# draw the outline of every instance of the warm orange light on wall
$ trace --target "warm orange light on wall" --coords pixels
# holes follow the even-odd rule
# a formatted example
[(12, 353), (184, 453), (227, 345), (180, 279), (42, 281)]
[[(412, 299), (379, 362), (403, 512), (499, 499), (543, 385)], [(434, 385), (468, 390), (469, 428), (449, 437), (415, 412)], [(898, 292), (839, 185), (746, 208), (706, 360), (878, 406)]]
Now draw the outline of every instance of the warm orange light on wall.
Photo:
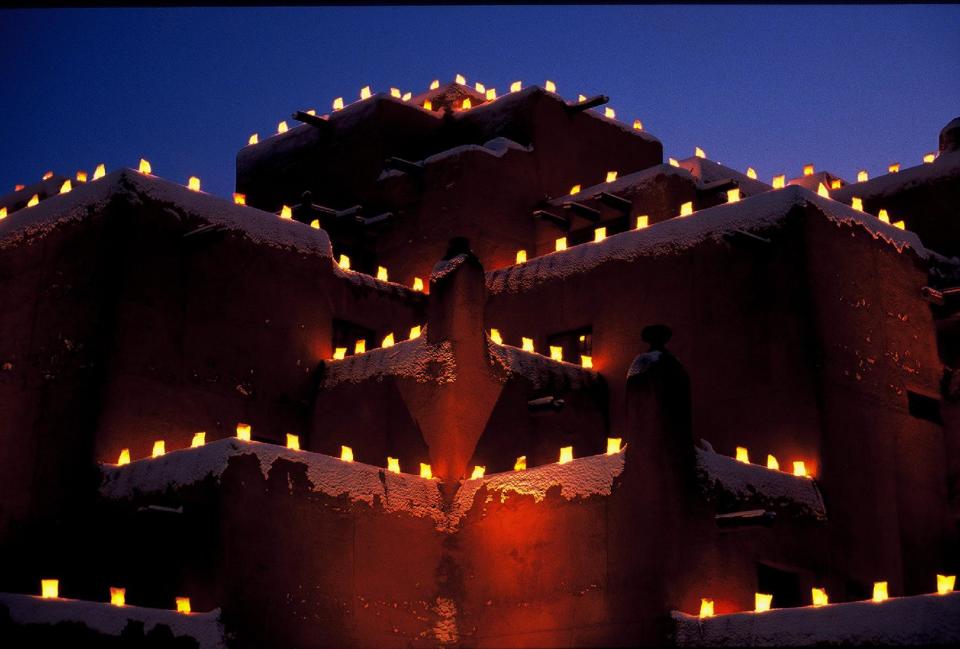
[(289, 434), (289, 432), (286, 436), (286, 448), (297, 451), (301, 450), (300, 445), (299, 436), (294, 434)]
[(191, 441), (191, 448), (195, 448), (200, 447), (205, 445), (205, 431), (195, 432)]
[(521, 347), (523, 351), (530, 352), (535, 352), (534, 346), (534, 342), (532, 338), (522, 337), (521, 342)]
[(705, 152), (701, 147), (697, 146), (696, 148), (695, 146), (695, 156), (699, 158), (706, 158), (706, 156)]
[(332, 105), (332, 110), (335, 112), (344, 109), (344, 101), (342, 97), (338, 97), (333, 100)]
[(793, 475), (799, 477), (806, 477), (808, 474), (805, 465), (805, 461), (793, 461)]
[(746, 171), (746, 174), (748, 178), (755, 180), (758, 178), (757, 174), (754, 168), (750, 167), (748, 167)]
[(683, 217), (691, 215), (693, 212), (693, 205), (692, 201), (684, 202), (680, 207), (680, 211), (679, 216)]
[(642, 131), (643, 129), (643, 125), (641, 120), (637, 119), (635, 119), (633, 123), (633, 129), (635, 130)]
[(238, 205), (246, 205), (246, 198), (244, 194), (240, 193), (234, 193), (233, 196), (234, 203)]
[(886, 209), (880, 209), (878, 213), (878, 219), (882, 222), (889, 224), (890, 222), (888, 213)]
[(497, 99), (497, 94), (496, 89), (491, 88), (486, 90), (485, 95), (485, 99), (488, 101), (492, 101)]
[(410, 330), (408, 339), (412, 340), (420, 337), (421, 333), (421, 325), (414, 325)]
[(855, 209), (863, 212), (863, 206), (862, 199), (858, 197), (852, 197), (852, 202), (851, 204), (854, 210)]
[(867, 170), (859, 170), (857, 176), (857, 182), (864, 182), (870, 179)]
[(586, 355), (581, 355), (581, 366), (586, 369), (592, 369), (593, 367), (592, 356)]
[(360, 99), (363, 100), (369, 99), (372, 95), (370, 86), (364, 86), (360, 92)]
[(803, 166), (803, 174), (804, 176), (808, 176), (813, 175), (814, 171), (814, 165), (810, 164), (808, 164)]
[(494, 328), (490, 328), (490, 337), (491, 341), (499, 345), (503, 345), (503, 340), (500, 333), (498, 329)]
[(377, 273), (377, 279), (381, 281), (389, 281), (388, 278), (389, 276), (387, 268), (383, 266), (378, 266)]
[(895, 173), (899, 172), (900, 168), (900, 164), (898, 163), (893, 163), (888, 166), (888, 172), (891, 173)]
[(510, 86), (510, 92), (517, 92), (521, 90), (522, 88), (522, 82), (520, 81), (514, 81)]
[(38, 194), (34, 194), (28, 201), (26, 206), (28, 207), (32, 207), (38, 205), (40, 201)]
[(771, 454), (768, 454), (767, 459), (767, 468), (771, 470), (779, 470), (780, 467), (777, 458)]
[(388, 457), (387, 460), (387, 470), (394, 473), (399, 474), (400, 472), (400, 467), (398, 458)]
[(151, 457), (156, 458), (165, 455), (165, 440), (156, 440), (153, 445), (151, 455)]
[(761, 612), (770, 611), (772, 600), (773, 594), (755, 593), (755, 612)]
[(519, 471), (526, 470), (527, 466), (527, 459), (525, 455), (523, 456), (519, 456), (516, 460), (514, 466), (514, 471)]
[(825, 589), (823, 588), (818, 588), (814, 587), (816, 588), (812, 588), (812, 605), (816, 607), (823, 606), (829, 604), (829, 599)]
[(72, 184), (70, 179), (66, 179), (62, 184), (59, 191), (60, 194), (64, 194), (69, 193), (72, 189)]
[(140, 173), (147, 174), (152, 174), (152, 167), (149, 161), (145, 159), (141, 158), (139, 163), (138, 170)]
[(111, 605), (118, 606), (125, 606), (125, 588), (109, 587), (110, 595), (110, 601)]
[(649, 227), (649, 215), (638, 215), (636, 222), (636, 229), (644, 229)]
[(570, 195), (574, 195), (578, 194), (581, 190), (581, 186), (580, 184), (576, 184), (574, 185), (573, 185), (569, 192)]
[(885, 580), (881, 582), (874, 582), (873, 589), (872, 602), (881, 602), (888, 599), (888, 584)]
[(248, 139), (248, 145), (253, 145), (258, 143), (259, 141), (258, 133), (252, 133)]
[(392, 347), (395, 343), (394, 335), (392, 332), (387, 334), (384, 338), (382, 342), (381, 347), (385, 348)]
[(818, 184), (817, 194), (820, 196), (829, 198), (830, 194), (828, 189), (822, 182)]
[(515, 263), (518, 264), (525, 263), (527, 260), (527, 251), (522, 249), (516, 252), (516, 259)]
[(346, 270), (350, 270), (350, 258), (344, 254), (340, 254), (338, 261), (338, 265), (341, 269)]
[(422, 279), (418, 277), (415, 277), (412, 286), (412, 290), (420, 292), (424, 291), (424, 284)]
[(191, 611), (190, 599), (187, 597), (175, 597), (176, 610), (178, 613), (189, 614)]
[(599, 242), (603, 241), (606, 237), (606, 227), (599, 227), (594, 230), (594, 242)]
[(727, 191), (727, 203), (732, 203), (740, 201), (741, 197), (739, 188), (734, 188)]
[(8, 213), (6, 207), (2, 207), (1, 209), (0, 207), (0, 220), (7, 218)]
[(562, 237), (555, 240), (555, 251), (563, 251), (567, 249), (567, 241), (566, 237)]
[(605, 107), (604, 114), (605, 118), (615, 119), (615, 111), (613, 108), (609, 107)]
[(354, 354), (360, 354), (365, 353), (366, 349), (366, 343), (365, 339), (360, 339), (355, 342)]
[(894, 222), (891, 224), (892, 226), (902, 230), (905, 230), (905, 221), (901, 220)]
[(333, 359), (338, 360), (342, 360), (345, 356), (347, 351), (347, 347), (338, 347), (334, 349)]
[(615, 181), (617, 178), (618, 172), (616, 171), (608, 171), (606, 174), (606, 182), (609, 183)]
[(277, 128), (277, 133), (279, 134), (286, 133), (288, 130), (288, 125), (286, 121), (285, 120), (279, 122)]
[(130, 463), (130, 452), (128, 448), (125, 448), (121, 450), (118, 458), (117, 465), (120, 466), (126, 465)]
[(96, 166), (93, 176), (93, 180), (99, 179), (105, 176), (105, 164), (101, 163)]
[(619, 453), (621, 449), (622, 438), (607, 438), (607, 442), (606, 453), (608, 455)]
[(192, 175), (188, 180), (188, 189), (199, 192), (201, 189), (200, 179)]
[(830, 188), (833, 189), (840, 189), (841, 187), (841, 180), (839, 179), (832, 179), (830, 183)]
[(573, 447), (571, 446), (561, 447), (558, 463), (563, 464), (571, 462), (573, 459)]
[(25, 187), (25, 185), (21, 184), (16, 184), (14, 188), (14, 191), (18, 192), (24, 189)]
[(947, 594), (953, 592), (955, 586), (956, 576), (954, 575), (945, 575), (937, 574), (937, 594)]
[(549, 348), (550, 358), (556, 361), (563, 361), (563, 350), (562, 346), (552, 346), (552, 344)]
[(477, 465), (473, 468), (470, 480), (483, 478), (485, 473), (485, 467)]
[(341, 449), (340, 460), (347, 462), (354, 462), (354, 457), (353, 452), (351, 447), (343, 445), (341, 445)]
[(42, 180), (48, 180), (52, 178), (53, 174), (52, 170), (44, 173), (42, 177)]
[(772, 182), (772, 187), (775, 189), (781, 189), (785, 187), (785, 175), (781, 174), (773, 177)]
[(288, 205), (283, 205), (279, 214), (280, 218), (284, 219), (289, 220), (293, 218), (292, 211), (291, 207), (287, 206)]
[(463, 110), (467, 110), (471, 108), (472, 108), (472, 102), (470, 98), (464, 98), (462, 101), (461, 105), (461, 109)]
[(700, 607), (699, 616), (702, 619), (712, 617), (714, 616), (714, 603), (713, 599), (706, 598), (702, 598)]
[(236, 438), (245, 441), (251, 441), (251, 432), (252, 428), (250, 424), (244, 423), (237, 423), (236, 428)]
[(82, 170), (77, 171), (75, 178), (79, 182), (87, 182), (88, 178), (87, 172)]
[(736, 460), (745, 463), (749, 463), (749, 459), (748, 448), (739, 446), (736, 449)]
[(310, 226), (311, 228), (316, 229), (320, 229), (320, 224), (318, 219), (315, 219), (311, 221)]
[(430, 83), (429, 88), (431, 90), (438, 89), (439, 87), (439, 81), (440, 80), (436, 79)]
[(934, 162), (936, 158), (936, 153), (930, 152), (932, 153), (928, 153), (923, 156), (923, 163), (929, 164)]
[(41, 598), (54, 599), (59, 597), (59, 579), (41, 579)]
[(424, 463), (420, 463), (420, 472), (419, 474), (421, 478), (429, 479), (433, 478), (430, 464)]
[(675, 167), (679, 167), (679, 161), (674, 158), (670, 157), (668, 159), (668, 164), (671, 166)]
[(394, 98), (401, 98), (401, 90), (395, 87), (391, 87), (390, 90), (390, 96)]
[(545, 91), (555, 93), (557, 89), (556, 84), (552, 81), (548, 79), (545, 83)]
[(463, 74), (457, 74), (455, 77), (455, 83), (462, 85), (466, 85), (466, 80)]
[(582, 94), (578, 94), (578, 98), (577, 99), (578, 103), (581, 103), (587, 100), (587, 98), (586, 96)]
[(423, 104), (423, 108), (428, 111), (432, 111), (432, 101), (428, 100), (425, 100)]

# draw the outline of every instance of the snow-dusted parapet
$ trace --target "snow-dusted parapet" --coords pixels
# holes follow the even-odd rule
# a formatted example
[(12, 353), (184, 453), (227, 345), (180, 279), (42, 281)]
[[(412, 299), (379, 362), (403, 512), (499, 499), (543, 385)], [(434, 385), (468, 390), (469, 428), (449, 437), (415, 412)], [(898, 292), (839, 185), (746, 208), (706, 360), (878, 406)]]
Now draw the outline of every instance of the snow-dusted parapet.
[(8, 609), (11, 621), (18, 625), (53, 625), (64, 622), (79, 623), (94, 631), (110, 636), (120, 636), (130, 622), (142, 622), (145, 635), (159, 625), (168, 627), (175, 638), (185, 637), (194, 639), (200, 649), (221, 649), (226, 646), (219, 608), (205, 613), (182, 614), (172, 610), (147, 608), (134, 606), (116, 606), (106, 603), (67, 599), (46, 599), (30, 595), (0, 593), (0, 608)]
[(429, 165), (450, 158), (473, 152), (480, 153), (500, 158), (509, 151), (513, 150), (528, 153), (533, 151), (533, 146), (524, 146), (505, 137), (496, 137), (486, 142), (482, 145), (469, 144), (457, 146), (435, 154), (421, 161), (425, 165)]
[(700, 183), (704, 185), (723, 180), (732, 180), (736, 181), (743, 195), (752, 195), (771, 190), (771, 186), (758, 180), (751, 178), (745, 174), (709, 159), (695, 156), (678, 161), (680, 168), (687, 169)]
[(934, 162), (903, 169), (899, 172), (886, 174), (861, 182), (848, 184), (837, 190), (831, 191), (831, 195), (847, 204), (854, 196), (864, 199), (878, 199), (923, 185), (940, 182), (960, 181), (960, 151), (941, 152)]
[(278, 445), (227, 438), (198, 447), (173, 451), (159, 457), (139, 460), (123, 466), (102, 465), (103, 481), (100, 490), (102, 496), (112, 499), (130, 498), (139, 495), (163, 493), (203, 481), (210, 477), (219, 479), (227, 467), (231, 456), (256, 455), (265, 479), (278, 458), (305, 465), (311, 491), (334, 497), (346, 496), (351, 502), (361, 502), (373, 506), (377, 500), (383, 510), (392, 513), (407, 513), (414, 516), (432, 518), (441, 526), (445, 523), (437, 481), (427, 480), (414, 475), (392, 473), (383, 468), (355, 462), (346, 462), (334, 457), (312, 452), (291, 450)]
[(721, 615), (703, 619), (677, 611), (671, 612), (676, 625), (676, 645), (683, 647), (812, 646), (954, 646), (960, 643), (960, 592), (943, 595), (935, 594), (893, 598), (878, 603), (867, 601), (833, 604), (827, 606), (777, 609), (759, 613), (749, 612)]
[(490, 357), (506, 377), (524, 377), (531, 381), (534, 389), (549, 387), (560, 390), (585, 388), (595, 382), (598, 376), (596, 372), (572, 363), (557, 361), (543, 355), (524, 351), (511, 345), (500, 345), (488, 340), (488, 346)]
[(324, 362), (324, 372), (321, 389), (330, 389), (342, 383), (359, 383), (370, 379), (381, 380), (386, 377), (411, 378), (421, 383), (434, 382), (439, 384), (452, 383), (456, 378), (456, 363), (451, 342), (447, 341), (437, 344), (428, 343), (425, 334), (415, 339), (400, 342), (390, 347), (375, 349), (338, 360), (329, 360)]
[(638, 171), (620, 176), (616, 180), (609, 182), (603, 182), (583, 188), (576, 194), (568, 194), (549, 200), (550, 205), (559, 206), (566, 202), (573, 201), (585, 201), (596, 197), (605, 192), (629, 197), (634, 194), (641, 194), (651, 185), (661, 182), (664, 176), (674, 176), (694, 180), (692, 174), (687, 170), (665, 164), (660, 164)]
[(218, 226), (228, 231), (235, 232), (256, 243), (319, 257), (332, 257), (331, 244), (326, 232), (252, 207), (236, 205), (230, 201), (207, 193), (193, 191), (175, 183), (128, 169), (123, 169), (109, 174), (98, 180), (77, 184), (71, 192), (49, 197), (35, 206), (16, 211), (0, 222), (0, 250), (30, 239), (43, 237), (62, 225), (92, 217), (102, 212), (112, 201), (119, 200), (134, 208), (143, 203), (161, 204), (170, 217), (181, 220), (194, 219), (205, 225)]
[(625, 467), (626, 451), (625, 447), (616, 453), (590, 456), (575, 459), (565, 464), (553, 463), (520, 471), (514, 471), (494, 474), (481, 478), (464, 481), (456, 495), (450, 515), (450, 525), (454, 529), (474, 504), (476, 494), (484, 487), (486, 494), (485, 503), (497, 498), (500, 503), (506, 502), (512, 495), (532, 496), (535, 503), (543, 501), (549, 490), (558, 488), (561, 497), (569, 501), (589, 498), (595, 496), (611, 496), (615, 481), (622, 473)]
[(876, 238), (885, 241), (900, 251), (909, 248), (925, 259), (929, 254), (916, 235), (884, 223), (874, 216), (796, 186), (790, 186), (783, 189), (762, 193), (734, 203), (725, 204), (701, 210), (688, 217), (670, 219), (640, 230), (632, 230), (609, 236), (605, 240), (573, 246), (566, 250), (547, 254), (524, 263), (493, 271), (487, 274), (488, 289), (494, 294), (520, 292), (542, 283), (562, 280), (612, 262), (629, 262), (637, 259), (682, 253), (707, 241), (721, 241), (724, 234), (737, 230), (757, 232), (773, 228), (781, 223), (794, 207), (812, 205), (833, 223), (858, 225)]
[(742, 462), (699, 447), (696, 451), (698, 475), (710, 498), (723, 502), (747, 505), (755, 505), (796, 512), (823, 520), (827, 518), (824, 503), (814, 480), (808, 477), (795, 476), (789, 473), (768, 469), (762, 466)]

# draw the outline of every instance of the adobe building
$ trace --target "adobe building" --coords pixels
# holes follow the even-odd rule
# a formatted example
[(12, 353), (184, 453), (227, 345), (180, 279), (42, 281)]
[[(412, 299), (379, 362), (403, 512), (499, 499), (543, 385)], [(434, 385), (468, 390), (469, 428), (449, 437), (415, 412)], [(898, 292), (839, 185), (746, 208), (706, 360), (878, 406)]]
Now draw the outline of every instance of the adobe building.
[(54, 642), (98, 646), (243, 647), (573, 647), (649, 645), (946, 644), (960, 642), (960, 595), (951, 592), (960, 562), (960, 147), (958, 119), (947, 125), (929, 162), (852, 184), (825, 171), (767, 183), (698, 155), (665, 162), (660, 140), (604, 110), (606, 96), (565, 100), (550, 83), (499, 93), (457, 81), (419, 94), (371, 93), (326, 115), (297, 111), (298, 125), (250, 143), (237, 156), (237, 193), (229, 200), (159, 178), (147, 166), (79, 177), (54, 175), (0, 199), (0, 640), (19, 647)]

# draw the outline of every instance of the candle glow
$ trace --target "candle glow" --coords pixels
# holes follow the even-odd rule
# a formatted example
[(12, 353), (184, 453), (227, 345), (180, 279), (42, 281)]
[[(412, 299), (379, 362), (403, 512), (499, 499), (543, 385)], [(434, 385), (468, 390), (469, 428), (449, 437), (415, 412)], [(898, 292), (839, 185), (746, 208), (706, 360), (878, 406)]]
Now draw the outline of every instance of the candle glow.
[(571, 446), (561, 447), (559, 457), (558, 464), (565, 464), (573, 461), (573, 447)]
[(237, 423), (236, 428), (236, 438), (243, 441), (251, 441), (251, 432), (252, 428), (250, 424), (244, 423)]

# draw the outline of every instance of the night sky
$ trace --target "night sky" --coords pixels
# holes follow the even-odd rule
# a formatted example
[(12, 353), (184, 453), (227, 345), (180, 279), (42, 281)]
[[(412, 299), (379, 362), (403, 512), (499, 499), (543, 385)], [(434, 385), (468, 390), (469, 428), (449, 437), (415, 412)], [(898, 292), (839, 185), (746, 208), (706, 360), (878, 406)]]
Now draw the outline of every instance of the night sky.
[(450, 82), (458, 72), (505, 93), (511, 81), (522, 80), (525, 86), (552, 79), (565, 98), (603, 93), (624, 123), (640, 117), (646, 129), (664, 142), (665, 156), (688, 157), (698, 145), (713, 159), (742, 170), (751, 164), (767, 183), (774, 174), (799, 175), (804, 162), (853, 180), (861, 167), (878, 176), (890, 162), (918, 165), (924, 153), (936, 150), (939, 130), (960, 112), (960, 6), (905, 6), (819, 6), (412, 7), (21, 10), (0, 11), (0, 144), (0, 194), (39, 179), (48, 169), (67, 176), (105, 161), (108, 171), (149, 159), (156, 174), (184, 184), (190, 174), (200, 176), (205, 191), (225, 195), (233, 191), (235, 155), (253, 131), (266, 138), (293, 110), (314, 108), (325, 114), (337, 95), (353, 101), (364, 84), (383, 92), (393, 86), (419, 93), (435, 78)]

